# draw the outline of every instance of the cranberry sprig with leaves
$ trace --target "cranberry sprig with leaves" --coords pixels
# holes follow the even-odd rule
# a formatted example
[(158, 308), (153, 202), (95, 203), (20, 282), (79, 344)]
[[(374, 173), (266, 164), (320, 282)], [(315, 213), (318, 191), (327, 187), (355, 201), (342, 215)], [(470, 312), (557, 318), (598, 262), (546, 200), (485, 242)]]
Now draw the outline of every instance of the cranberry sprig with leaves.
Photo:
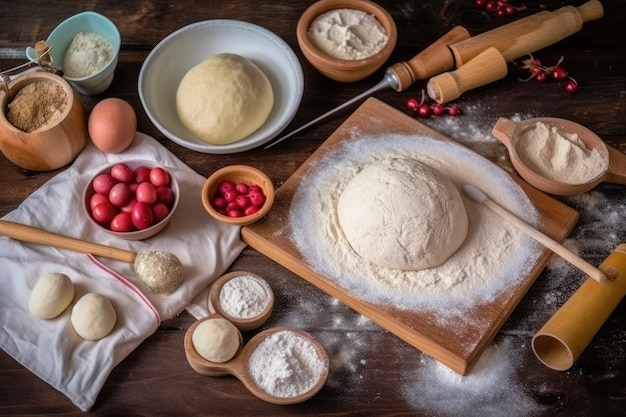
[(561, 65), (564, 60), (564, 56), (562, 56), (558, 59), (557, 63), (551, 66), (544, 66), (540, 59), (536, 58), (531, 54), (529, 54), (529, 58), (523, 60), (516, 66), (523, 71), (528, 71), (529, 75), (524, 78), (517, 78), (523, 82), (527, 82), (533, 79), (540, 83), (542, 83), (549, 79), (557, 81), (562, 81), (567, 80), (565, 87), (565, 91), (570, 94), (572, 94), (578, 91), (578, 84), (576, 80), (570, 76), (567, 70)]
[(424, 90), (421, 90), (421, 96), (419, 100), (412, 97), (407, 99), (406, 106), (410, 113), (410, 114), (424, 118), (428, 118), (432, 115), (437, 116), (447, 115), (453, 117), (461, 114), (461, 110), (455, 105), (448, 105), (440, 103), (426, 103), (426, 96)]

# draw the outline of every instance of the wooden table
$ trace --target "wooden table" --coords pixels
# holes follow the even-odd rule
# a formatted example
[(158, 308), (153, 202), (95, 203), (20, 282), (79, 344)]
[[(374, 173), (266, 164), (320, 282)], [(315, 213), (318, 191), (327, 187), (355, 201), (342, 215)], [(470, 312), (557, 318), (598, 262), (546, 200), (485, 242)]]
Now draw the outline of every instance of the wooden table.
[[(281, 407), (262, 402), (250, 394), (234, 377), (210, 378), (194, 373), (185, 359), (182, 336), (195, 319), (186, 313), (167, 321), (113, 371), (89, 414), (100, 415), (385, 415), (623, 415), (626, 411), (626, 315), (625, 303), (619, 305), (572, 369), (565, 372), (551, 371), (536, 359), (529, 344), (532, 336), (570, 296), (586, 277), (569, 266), (556, 266), (543, 272), (495, 339), (487, 365), (463, 381), (435, 364), (432, 360), (254, 250), (247, 247), (230, 270), (251, 270), (267, 278), (276, 293), (277, 305), (266, 327), (288, 325), (306, 329), (325, 345), (331, 361), (331, 373), (327, 384), (315, 397), (299, 405)], [(132, 103), (138, 117), (138, 130), (150, 135), (201, 175), (207, 176), (220, 167), (235, 163), (248, 164), (264, 170), (279, 187), (350, 113), (350, 109), (268, 150), (257, 149), (227, 156), (196, 153), (169, 141), (150, 123), (140, 103), (136, 84), (142, 63), (153, 46), (172, 31), (196, 21), (219, 18), (238, 19), (264, 26), (284, 39), (299, 56), (305, 75), (305, 91), (300, 109), (286, 132), (367, 89), (382, 78), (382, 69), (364, 81), (348, 84), (335, 83), (316, 72), (305, 60), (296, 43), (295, 28), (299, 16), (311, 2), (231, 1), (151, 1), (47, 2), (26, 0), (5, 5), (0, 16), (0, 70), (25, 62), (24, 48), (47, 36), (60, 21), (85, 9), (104, 13), (118, 25), (122, 36), (122, 51), (113, 84), (103, 95), (83, 98), (88, 110), (104, 97), (119, 97)], [(464, 113), (456, 118), (430, 118), (423, 122), (491, 159), (506, 169), (512, 169), (503, 147), (488, 134), (499, 116), (523, 118), (541, 116), (561, 117), (585, 125), (618, 149), (626, 148), (626, 53), (623, 45), (625, 1), (606, 1), (604, 19), (587, 23), (579, 33), (535, 54), (550, 66), (563, 54), (565, 67), (581, 86), (576, 95), (565, 94), (562, 83), (521, 82), (513, 76), (465, 94), (455, 102)], [(494, 18), (474, 5), (471, 0), (409, 1), (380, 1), (396, 20), (399, 32), (398, 45), (388, 63), (406, 60), (458, 23), (477, 34), (530, 13), (522, 10), (511, 18)], [(624, 186), (603, 184), (583, 196), (559, 198), (581, 212), (581, 219), (568, 240), (590, 263), (599, 264), (617, 244), (626, 241)], [(4, 351), (0, 353), (0, 415), (76, 415), (81, 413), (69, 400), (14, 361)], [(0, 216), (16, 208), (26, 197), (58, 172), (26, 172), (0, 156)], [(403, 112), (407, 98), (419, 96), (426, 83), (420, 82), (405, 92), (383, 91), (375, 96)], [(581, 1), (526, 1), (529, 10), (552, 9)]]

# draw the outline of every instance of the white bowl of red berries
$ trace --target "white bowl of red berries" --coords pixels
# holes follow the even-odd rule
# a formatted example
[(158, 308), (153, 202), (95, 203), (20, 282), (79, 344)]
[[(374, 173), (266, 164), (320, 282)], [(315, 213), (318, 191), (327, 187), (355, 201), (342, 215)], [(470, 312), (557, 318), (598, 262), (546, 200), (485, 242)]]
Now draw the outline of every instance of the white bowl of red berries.
[(83, 206), (89, 220), (105, 231), (117, 237), (128, 240), (142, 240), (153, 236), (160, 232), (170, 221), (179, 201), (179, 188), (176, 180), (166, 168), (152, 161), (134, 160), (110, 164), (99, 171), (86, 185), (83, 195)]
[(268, 176), (256, 168), (244, 165), (230, 165), (215, 171), (206, 181), (202, 190), (202, 202), (205, 209), (211, 216), (219, 221), (229, 224), (243, 226), (251, 224), (263, 217), (270, 209), (274, 201), (274, 187)]

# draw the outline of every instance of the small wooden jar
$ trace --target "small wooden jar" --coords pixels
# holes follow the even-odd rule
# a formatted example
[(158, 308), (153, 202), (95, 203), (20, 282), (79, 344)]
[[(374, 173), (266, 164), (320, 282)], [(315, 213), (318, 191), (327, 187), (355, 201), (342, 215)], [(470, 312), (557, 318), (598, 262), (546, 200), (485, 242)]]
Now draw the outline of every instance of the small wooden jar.
[[(16, 165), (24, 169), (35, 171), (50, 171), (61, 167), (73, 161), (85, 146), (88, 137), (86, 113), (79, 97), (62, 77), (46, 72), (33, 72), (17, 77), (8, 84), (8, 92), (0, 90), (0, 149), (5, 156)], [(16, 127), (7, 119), (8, 105), (19, 91), (34, 82), (52, 83), (59, 85), (66, 95), (68, 102), (64, 109), (55, 122), (47, 124), (38, 129), (31, 132), (22, 131)]]

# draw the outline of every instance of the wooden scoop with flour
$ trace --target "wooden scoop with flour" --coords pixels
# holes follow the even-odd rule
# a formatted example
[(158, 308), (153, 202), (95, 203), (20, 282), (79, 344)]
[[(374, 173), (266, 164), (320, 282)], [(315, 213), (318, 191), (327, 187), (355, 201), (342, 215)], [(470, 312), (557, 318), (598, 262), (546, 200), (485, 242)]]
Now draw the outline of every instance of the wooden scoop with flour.
[[(622, 152), (604, 143), (600, 137), (590, 130), (579, 124), (565, 119), (546, 117), (539, 117), (516, 122), (506, 118), (501, 118), (497, 121), (492, 130), (492, 135), (503, 143), (507, 149), (514, 167), (521, 177), (536, 188), (550, 194), (557, 195), (576, 195), (590, 190), (602, 182), (618, 184), (626, 184), (626, 156)], [(553, 126), (566, 133), (577, 134), (589, 150), (597, 150), (608, 162), (608, 167), (597, 176), (581, 183), (567, 183), (548, 178), (537, 173), (526, 164), (520, 154), (518, 147), (522, 145), (525, 132), (534, 127), (538, 121)]]
[(184, 280), (184, 273), (182, 264), (176, 256), (170, 253), (153, 250), (143, 250), (138, 253), (78, 239), (43, 230), (35, 227), (4, 220), (0, 220), (0, 235), (25, 242), (41, 244), (81, 252), (134, 264), (135, 270), (146, 285), (152, 292), (168, 294), (174, 292)]

